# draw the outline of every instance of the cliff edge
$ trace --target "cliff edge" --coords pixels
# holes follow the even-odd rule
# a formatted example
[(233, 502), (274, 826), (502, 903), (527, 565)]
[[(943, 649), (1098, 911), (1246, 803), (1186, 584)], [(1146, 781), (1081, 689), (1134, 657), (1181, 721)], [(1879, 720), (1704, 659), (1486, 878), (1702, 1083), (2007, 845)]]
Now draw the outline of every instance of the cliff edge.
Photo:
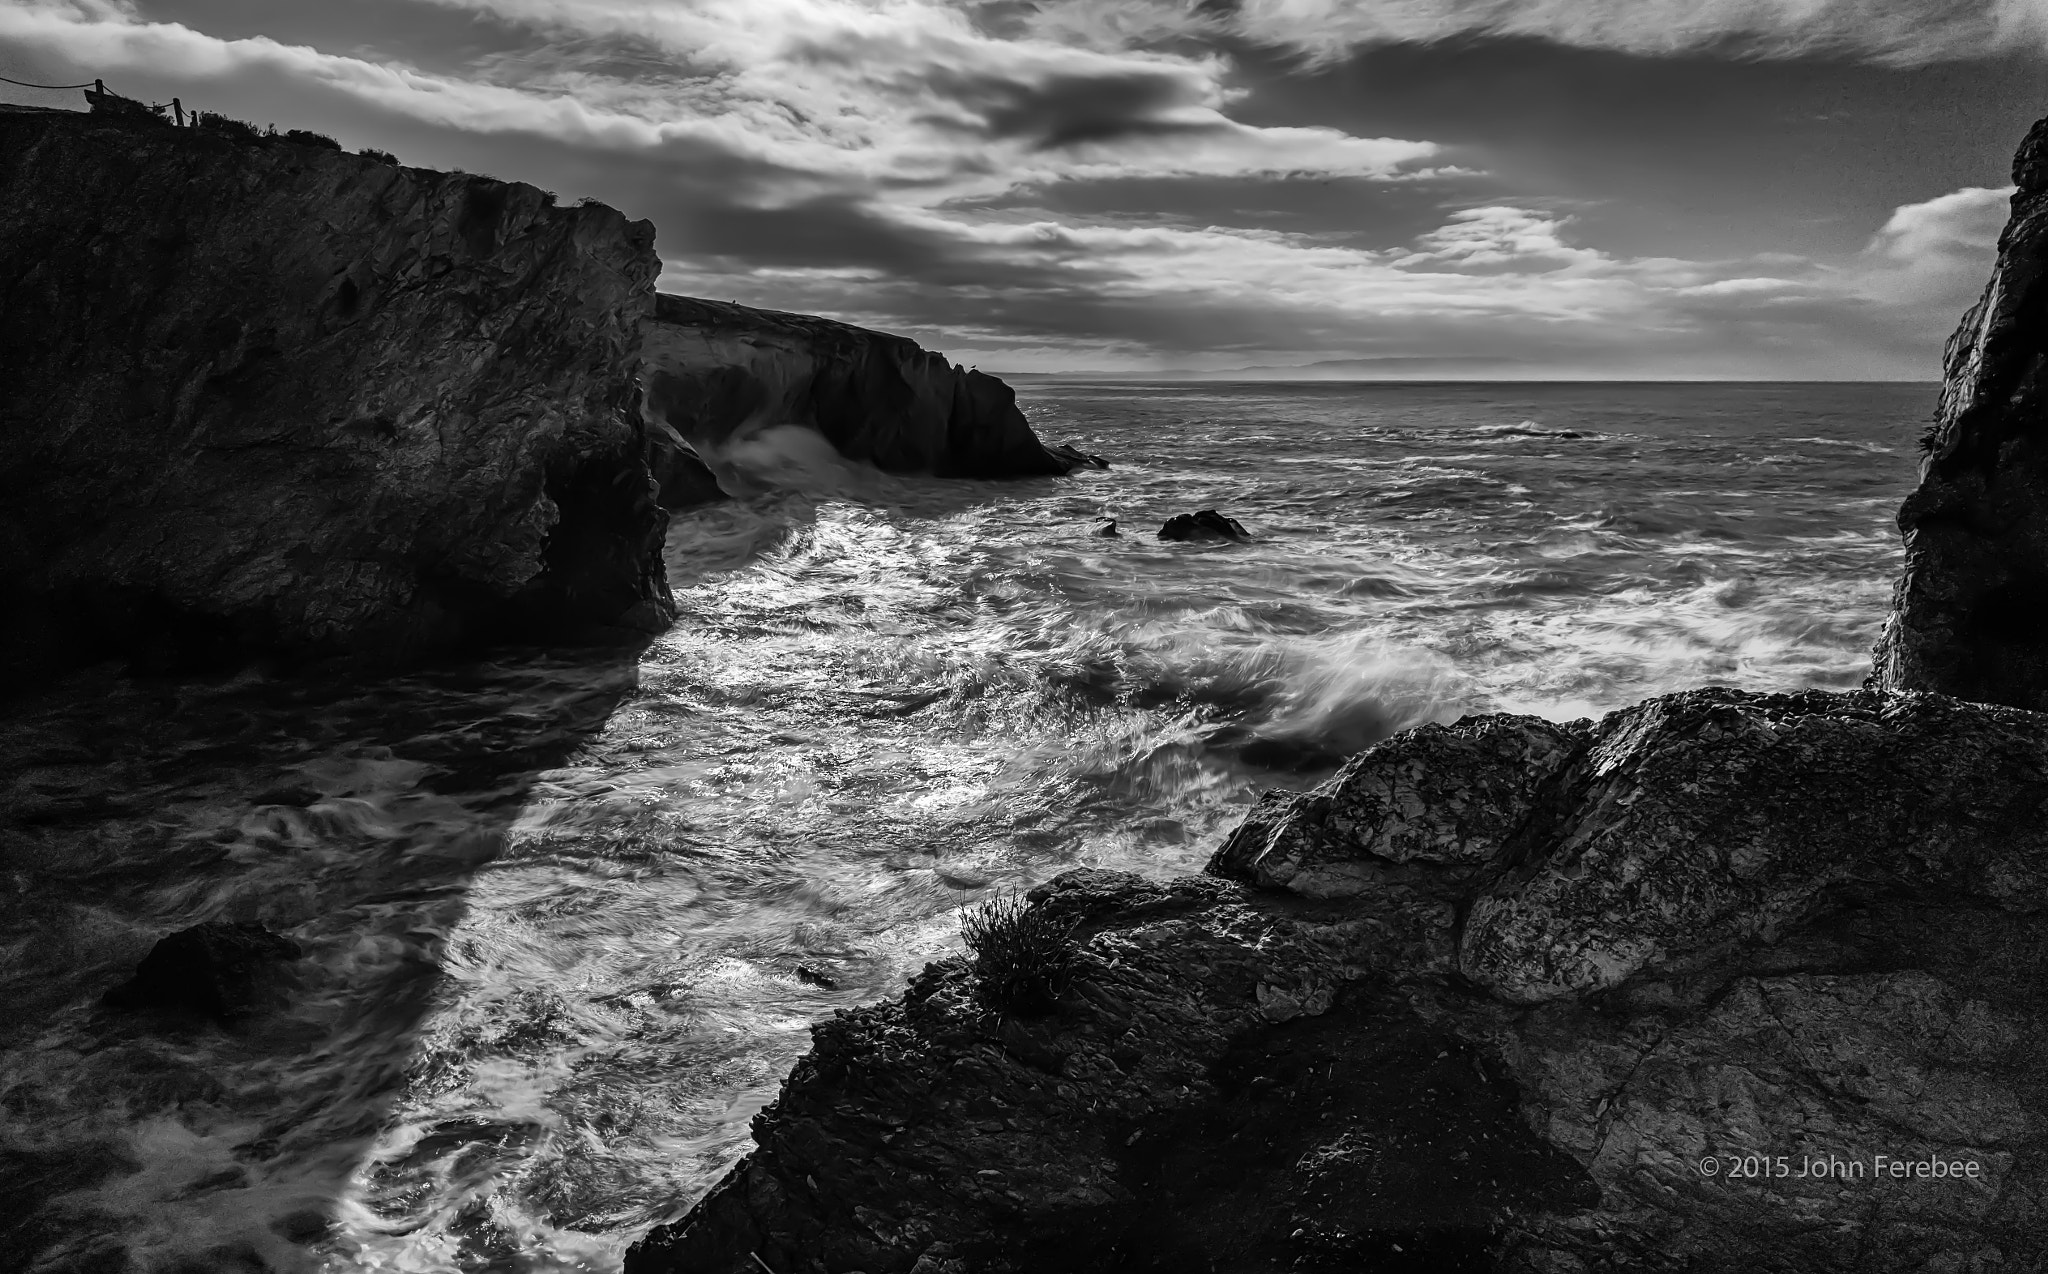
[(275, 649), (412, 655), (466, 641), (591, 624), (657, 629), (674, 615), (658, 557), (666, 521), (645, 467), (646, 430), (631, 407), (643, 319), (653, 310), (653, 228), (601, 205), (562, 208), (534, 186), (414, 169), (318, 145), (68, 111), (0, 111), (0, 341), (11, 367), (0, 383), (0, 591), (21, 626), (33, 613), (43, 642), (122, 648), (171, 641), (170, 657)]
[(800, 424), (817, 430), (844, 456), (888, 470), (954, 478), (1005, 478), (1060, 475), (1075, 467), (1078, 456), (1046, 449), (1017, 408), (1013, 389), (995, 377), (958, 367), (906, 338), (816, 317), (664, 294), (659, 296), (645, 337), (645, 411), (656, 427), (667, 426), (697, 450), (714, 453), (753, 427)]
[(1944, 351), (1944, 389), (1918, 486), (1897, 515), (1906, 546), (1905, 572), (1896, 585), (1893, 615), (1877, 650), (1873, 684), (1889, 688), (1937, 691), (1981, 701), (2048, 711), (2048, 119), (2032, 128), (2015, 157), (2013, 214), (1999, 241), (1997, 265), (1979, 302), (1966, 314)]

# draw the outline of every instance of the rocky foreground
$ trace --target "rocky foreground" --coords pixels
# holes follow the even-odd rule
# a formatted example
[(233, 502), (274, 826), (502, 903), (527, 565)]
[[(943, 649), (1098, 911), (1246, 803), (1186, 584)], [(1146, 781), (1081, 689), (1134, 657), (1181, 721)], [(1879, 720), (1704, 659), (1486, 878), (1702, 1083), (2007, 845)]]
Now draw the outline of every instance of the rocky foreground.
[(1045, 1014), (1004, 1010), (965, 957), (929, 966), (902, 999), (834, 1017), (754, 1129), (758, 1147), (682, 1218), (650, 1234), (627, 1258), (631, 1274), (1085, 1274), (1089, 1271), (1475, 1270), (1578, 1274), (1597, 1270), (2039, 1272), (2048, 1256), (2048, 712), (2048, 456), (2041, 444), (2048, 323), (2040, 304), (2048, 245), (2048, 120), (2020, 150), (2015, 208), (1991, 286), (1949, 346), (1943, 405), (1920, 486), (1900, 514), (1908, 565), (1869, 689), (1776, 696), (1713, 688), (1652, 699), (1592, 723), (1493, 715), (1407, 732), (1359, 754), (1313, 793), (1267, 795), (1197, 877), (1163, 883), (1074, 871), (1031, 893), (1034, 917), (1073, 934), (1074, 982)]
[(1495, 715), (1412, 731), (1367, 750), (1312, 794), (1268, 797), (1200, 877), (1161, 884), (1094, 870), (1068, 874), (1032, 894), (1036, 908), (1080, 920), (1078, 979), (1050, 1015), (1024, 1019), (987, 1008), (964, 959), (932, 965), (902, 999), (832, 1019), (755, 1130), (759, 1147), (683, 1220), (649, 1237), (628, 1260), (629, 1271), (971, 1272), (1138, 1269), (2030, 1270), (2048, 1248), (2048, 990), (2048, 716), (1908, 693), (1761, 695), (1708, 689), (1651, 700), (1592, 724)]

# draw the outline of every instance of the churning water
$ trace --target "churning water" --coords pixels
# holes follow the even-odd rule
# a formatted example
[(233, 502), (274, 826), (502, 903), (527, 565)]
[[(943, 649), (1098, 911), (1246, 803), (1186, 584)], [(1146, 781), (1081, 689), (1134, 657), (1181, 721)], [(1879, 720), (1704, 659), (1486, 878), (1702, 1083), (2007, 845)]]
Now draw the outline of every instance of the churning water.
[[(667, 555), (683, 619), (645, 650), (500, 657), (368, 685), (262, 675), (168, 684), (90, 673), (52, 690), (4, 729), (6, 914), (0, 940), (0, 1247), (30, 1270), (610, 1271), (631, 1239), (699, 1194), (747, 1144), (747, 1126), (826, 1013), (894, 993), (904, 975), (952, 946), (961, 904), (1087, 863), (1161, 874), (1195, 870), (1261, 787), (1312, 785), (1343, 755), (1409, 725), (1499, 709), (1574, 718), (1695, 684), (1849, 687), (1862, 677), (1899, 559), (1890, 516), (1914, 477), (1913, 440), (1934, 399), (1927, 386), (1106, 385), (1034, 380), (1022, 392), (1040, 433), (1109, 456), (1113, 470), (1004, 485), (895, 478), (840, 460), (805, 430), (767, 430), (723, 458), (746, 498), (677, 517)], [(134, 1020), (97, 1003), (161, 934), (208, 919), (257, 920), (306, 947), (273, 1009), (230, 1030)], [(1252, 545), (1163, 545), (1151, 534), (1167, 516), (1208, 506), (1245, 522)]]

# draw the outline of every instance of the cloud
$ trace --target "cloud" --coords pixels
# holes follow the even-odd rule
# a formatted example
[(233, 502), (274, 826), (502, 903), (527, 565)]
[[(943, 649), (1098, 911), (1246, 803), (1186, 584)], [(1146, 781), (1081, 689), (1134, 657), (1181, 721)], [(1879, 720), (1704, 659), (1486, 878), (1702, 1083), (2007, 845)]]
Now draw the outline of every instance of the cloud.
[(1572, 47), (1654, 55), (1707, 51), (1762, 58), (1849, 57), (1904, 67), (2019, 50), (2048, 50), (2048, 8), (2038, 0), (1224, 0), (1059, 0), (1039, 10), (1029, 25), (1037, 32), (1063, 35), (1099, 48), (1154, 45), (1223, 34), (1295, 52), (1317, 63), (1341, 59), (1356, 49), (1389, 44), (1429, 44), (1476, 37), (1534, 38)]
[[(1227, 57), (1212, 46), (1173, 43), (1173, 14), (1204, 23), (1309, 20), (1324, 12), (1309, 3), (1134, 9), (1105, 0), (1089, 33), (1058, 35), (1059, 7), (1029, 13), (917, 0), (435, 0), (446, 11), (490, 16), (489, 48), (435, 51), (432, 70), (361, 41), (330, 48), (252, 36), (224, 38), (108, 0), (33, 0), (0, 8), (0, 40), (115, 82), (324, 131), (406, 155), (601, 197), (658, 224), (664, 287), (904, 329), (944, 349), (976, 351), (985, 366), (1146, 367), (1365, 358), (1384, 366), (1523, 366), (1573, 374), (1803, 375), (1932, 372), (1938, 338), (1985, 272), (2004, 193), (1974, 186), (1888, 211), (1863, 246), (1823, 260), (1753, 252), (1697, 261), (1602, 245), (1590, 201), (1517, 194), (1492, 178), (1451, 177), (1450, 152), (1426, 139), (1369, 137), (1321, 124), (1252, 123)], [(1355, 8), (1421, 20), (1462, 6), (1418, 2)], [(1317, 192), (1317, 219), (1298, 217), (1305, 190)], [(1463, 6), (1507, 22), (1523, 9)], [(1141, 190), (1148, 204), (1117, 206), (1115, 192)], [(1142, 28), (1154, 46), (1117, 48)]]

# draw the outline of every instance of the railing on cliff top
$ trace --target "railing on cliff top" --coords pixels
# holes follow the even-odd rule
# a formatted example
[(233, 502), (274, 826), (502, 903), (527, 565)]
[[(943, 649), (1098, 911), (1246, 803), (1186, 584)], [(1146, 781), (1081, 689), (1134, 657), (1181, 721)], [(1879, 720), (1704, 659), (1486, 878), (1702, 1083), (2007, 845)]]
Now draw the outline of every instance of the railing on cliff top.
[(0, 75), (0, 83), (41, 91), (68, 91), (84, 89), (89, 109), (95, 113), (136, 116), (145, 115), (181, 127), (197, 125), (205, 113), (197, 111), (186, 112), (179, 97), (172, 98), (170, 103), (148, 104), (108, 91), (102, 79), (77, 84), (51, 85), (28, 82)]

